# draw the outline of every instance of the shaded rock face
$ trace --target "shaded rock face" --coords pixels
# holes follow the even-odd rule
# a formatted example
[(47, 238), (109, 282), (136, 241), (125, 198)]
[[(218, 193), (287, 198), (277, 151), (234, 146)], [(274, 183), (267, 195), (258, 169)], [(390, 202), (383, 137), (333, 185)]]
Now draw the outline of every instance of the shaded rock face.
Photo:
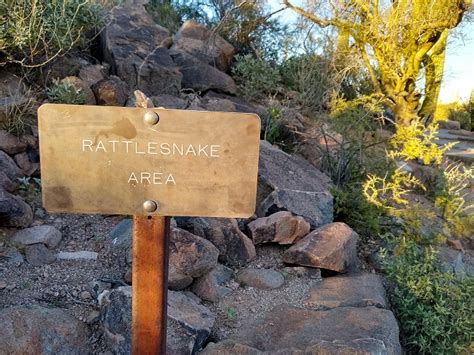
[(399, 341), (399, 331), (396, 319), (390, 311), (373, 307), (356, 308), (352, 307), (341, 307), (326, 311), (313, 311), (301, 309), (287, 305), (279, 305), (267, 313), (265, 317), (246, 329), (234, 339), (212, 345), (204, 350), (202, 354), (210, 355), (227, 353), (232, 349), (239, 349), (239, 353), (248, 354), (312, 354), (401, 354), (401, 349)]
[(173, 45), (171, 49), (182, 51), (187, 53), (195, 57), (201, 61), (212, 66), (213, 66), (222, 71), (227, 71), (232, 60), (234, 52), (234, 47), (218, 35), (204, 26), (192, 20), (187, 20), (182, 26), (178, 32), (173, 38)]
[(55, 254), (48, 249), (44, 244), (34, 244), (32, 245), (28, 245), (25, 249), (25, 253), (26, 259), (28, 263), (34, 266), (40, 266), (45, 264), (49, 264), (53, 263), (56, 259)]
[(22, 175), (22, 173), (21, 169), (20, 169), (12, 158), (4, 152), (0, 150), (0, 171), (2, 171), (10, 180), (15, 181), (16, 179)]
[(207, 301), (216, 302), (221, 299), (225, 296), (229, 294), (232, 290), (224, 285), (231, 279), (233, 273), (232, 270), (224, 266), (225, 265), (218, 264), (215, 268), (208, 273), (200, 277), (195, 280), (192, 286), (192, 291), (202, 299)]
[(219, 252), (219, 261), (235, 266), (240, 265), (244, 265), (256, 257), (256, 252), (255, 247), (252, 242), (244, 233), (240, 231), (237, 220), (233, 219), (219, 218), (197, 218), (193, 220), (193, 225), (194, 233), (208, 240), (218, 248)]
[(0, 225), (8, 227), (28, 227), (32, 223), (33, 219), (33, 213), (31, 207), (26, 203), (19, 197), (11, 194), (7, 192), (0, 189)]
[(339, 307), (362, 307), (373, 306), (381, 308), (388, 308), (383, 285), (380, 276), (376, 274), (365, 274), (346, 276), (339, 276), (326, 278), (319, 284), (312, 287), (309, 297), (304, 304), (321, 309), (329, 309)]
[[(168, 296), (168, 315), (167, 344), (168, 352), (174, 354), (194, 354), (200, 349), (207, 338), (214, 323), (215, 317), (213, 313), (204, 306), (199, 304), (193, 299), (179, 292), (169, 291)], [(104, 291), (99, 297), (99, 301), (101, 309), (101, 319), (104, 329), (104, 335), (110, 350), (118, 354), (131, 354), (131, 287), (126, 287), (120, 287), (111, 291)]]
[(338, 272), (346, 272), (355, 269), (357, 265), (357, 252), (356, 248), (358, 239), (357, 233), (344, 223), (336, 222), (321, 227), (315, 230), (302, 239), (286, 251), (283, 256), (284, 263), (320, 268)]
[(266, 141), (262, 141), (260, 145), (259, 176), (257, 194), (257, 216), (262, 217), (284, 210), (300, 216), (310, 223), (311, 227), (315, 228), (333, 222), (333, 197), (329, 190), (331, 185), (330, 179), (302, 158), (290, 155), (273, 146)]
[(184, 52), (175, 50), (170, 50), (170, 54), (174, 61), (179, 66), (181, 74), (183, 74), (182, 83), (182, 88), (190, 88), (198, 91), (205, 92), (209, 90), (215, 90), (231, 94), (235, 94), (237, 91), (237, 86), (232, 78), (228, 75), (213, 67), (202, 62), (198, 59)]
[(4, 130), (0, 130), (0, 149), (8, 154), (12, 155), (26, 151), (28, 145), (26, 141), (11, 134)]
[(181, 81), (182, 75), (169, 55), (167, 48), (170, 41), (169, 31), (161, 26), (156, 25), (143, 6), (139, 5), (116, 7), (111, 11), (111, 20), (102, 35), (102, 44), (105, 58), (112, 66), (112, 72), (128, 83), (131, 89), (138, 89), (144, 92), (147, 96), (151, 96), (165, 93), (172, 94), (177, 94), (181, 87)]
[(0, 171), (0, 190), (2, 189), (8, 192), (13, 192), (15, 189), (17, 185), (17, 184), (10, 179), (4, 172)]
[(16, 307), (6, 308), (0, 311), (0, 354), (85, 354), (89, 353), (87, 348), (88, 332), (87, 326), (75, 318), (64, 310), (57, 308), (46, 308), (36, 306), (32, 307)]
[(310, 230), (310, 225), (301, 216), (293, 216), (290, 212), (284, 211), (280, 211), (269, 216), (256, 219), (247, 225), (249, 232), (249, 234), (255, 244), (270, 242), (275, 242), (281, 244), (292, 244), (308, 234)]
[(170, 258), (169, 287), (172, 289), (182, 289), (188, 286), (192, 283), (193, 279), (201, 276), (212, 270), (217, 264), (219, 251), (212, 243), (205, 239), (199, 237), (182, 229), (173, 227), (170, 233)]

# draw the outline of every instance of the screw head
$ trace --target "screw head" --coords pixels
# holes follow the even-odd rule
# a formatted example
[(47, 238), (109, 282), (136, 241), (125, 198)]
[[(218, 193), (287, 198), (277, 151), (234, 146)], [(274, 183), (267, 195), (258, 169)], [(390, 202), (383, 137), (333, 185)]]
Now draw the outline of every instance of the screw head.
[(158, 206), (157, 202), (150, 200), (148, 200), (143, 203), (143, 208), (146, 212), (150, 213), (155, 212), (158, 208)]
[(149, 125), (154, 125), (158, 123), (159, 121), (159, 116), (156, 112), (152, 111), (147, 111), (144, 115), (144, 122)]

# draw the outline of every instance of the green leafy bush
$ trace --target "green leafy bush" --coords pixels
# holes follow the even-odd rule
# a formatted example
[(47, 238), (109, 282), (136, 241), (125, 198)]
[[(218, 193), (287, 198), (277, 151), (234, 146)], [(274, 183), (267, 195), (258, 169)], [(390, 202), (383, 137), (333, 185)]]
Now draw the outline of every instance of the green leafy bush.
[(67, 80), (67, 78), (60, 81), (58, 80), (53, 80), (53, 85), (47, 89), (47, 95), (50, 101), (56, 103), (70, 104), (74, 104), (81, 105), (86, 103), (86, 98), (84, 93), (81, 88), (76, 87), (73, 83)]
[(451, 273), (444, 273), (440, 271), (436, 258), (437, 252), (431, 247), (422, 247), (411, 241), (404, 241), (389, 244), (394, 253), (390, 255), (386, 250), (382, 254), (382, 264), (391, 285), (390, 298), (401, 326), (407, 351), (411, 354), (468, 354), (472, 349), (474, 338), (474, 317), (472, 313), (474, 306), (474, 278), (467, 275), (460, 278)]
[(474, 112), (470, 112), (472, 103), (470, 104), (461, 105), (457, 105), (454, 107), (449, 109), (448, 115), (448, 119), (454, 121), (458, 121), (460, 124), (462, 129), (469, 130), (473, 129), (472, 116)]
[(97, 0), (9, 0), (0, 2), (0, 64), (11, 63), (18, 63), (24, 66), (37, 66), (42, 65), (65, 53), (74, 47), (85, 44), (87, 31), (96, 30), (103, 24), (103, 14), (102, 7)]
[(273, 67), (270, 63), (256, 58), (251, 55), (239, 55), (235, 56), (236, 62), (231, 71), (239, 84), (244, 96), (248, 98), (254, 98), (262, 95), (271, 93), (275, 91), (280, 79), (278, 68)]

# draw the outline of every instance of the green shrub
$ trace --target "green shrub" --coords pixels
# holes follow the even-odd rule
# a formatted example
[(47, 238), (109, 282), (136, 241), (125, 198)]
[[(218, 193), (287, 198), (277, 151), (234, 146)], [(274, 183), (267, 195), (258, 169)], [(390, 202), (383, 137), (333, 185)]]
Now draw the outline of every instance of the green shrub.
[(470, 106), (471, 105), (468, 104), (464, 105), (457, 105), (454, 107), (449, 109), (448, 118), (450, 120), (454, 121), (458, 121), (460, 124), (462, 129), (469, 130), (473, 129), (472, 118), (472, 114), (470, 111)]
[(436, 258), (436, 251), (430, 247), (422, 247), (411, 241), (402, 240), (396, 244), (390, 241), (389, 246), (395, 253), (391, 255), (385, 250), (382, 254), (382, 265), (390, 282), (390, 298), (396, 314), (399, 319), (407, 352), (411, 354), (453, 354), (470, 353), (474, 336), (474, 317), (472, 311), (474, 307), (474, 278), (467, 275), (460, 278), (451, 273), (444, 273), (440, 271)]
[(8, 0), (0, 2), (0, 64), (11, 63), (18, 63), (24, 66), (37, 66), (42, 65), (65, 53), (74, 47), (85, 44), (87, 33), (92, 30), (97, 30), (103, 23), (103, 14), (102, 7), (97, 0)]
[(236, 62), (232, 70), (234, 76), (239, 85), (244, 96), (248, 98), (255, 98), (260, 96), (263, 94), (268, 94), (275, 91), (280, 79), (279, 71), (269, 63), (254, 57), (251, 55), (237, 55), (235, 58)]
[(73, 83), (67, 80), (67, 78), (60, 81), (58, 80), (53, 80), (53, 85), (47, 89), (47, 95), (50, 101), (55, 103), (70, 104), (74, 104), (81, 105), (86, 103), (86, 98), (84, 93), (81, 88), (76, 87)]

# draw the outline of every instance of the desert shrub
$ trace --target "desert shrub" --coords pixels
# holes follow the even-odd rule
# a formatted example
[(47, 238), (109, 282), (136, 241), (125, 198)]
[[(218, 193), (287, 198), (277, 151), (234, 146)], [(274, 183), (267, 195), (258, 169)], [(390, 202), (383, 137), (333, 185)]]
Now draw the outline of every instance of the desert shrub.
[(0, 129), (5, 130), (15, 135), (20, 136), (27, 133), (28, 129), (36, 118), (34, 117), (37, 105), (33, 93), (28, 89), (25, 93), (21, 90), (15, 90), (14, 92), (10, 93), (8, 97), (3, 99), (6, 101), (2, 103), (0, 111)]
[(239, 85), (244, 96), (248, 98), (255, 98), (275, 91), (280, 79), (278, 68), (276, 68), (269, 63), (252, 56), (253, 55), (239, 55), (235, 56), (236, 62), (232, 70), (234, 76)]
[(281, 134), (280, 129), (281, 121), (280, 121), (282, 113), (280, 108), (276, 107), (269, 107), (266, 112), (263, 118), (264, 128), (264, 136), (263, 138), (272, 144), (277, 144), (279, 140)]
[(431, 247), (421, 247), (414, 242), (406, 240), (402, 242), (398, 239), (389, 243), (390, 254), (386, 249), (381, 254), (382, 265), (390, 284), (390, 298), (404, 335), (405, 344), (408, 354), (458, 354), (471, 352), (474, 339), (474, 318), (472, 314), (474, 307), (474, 277), (467, 276), (460, 278), (451, 273), (444, 273), (440, 271), (436, 258), (436, 251)]
[(81, 105), (86, 103), (86, 97), (82, 89), (76, 86), (66, 79), (62, 80), (53, 80), (53, 85), (46, 89), (47, 95), (50, 101), (55, 103), (70, 104), (74, 104)]
[(176, 1), (152, 0), (147, 4), (146, 8), (156, 23), (168, 29), (173, 33), (177, 32), (184, 21), (191, 19), (209, 25), (209, 19), (207, 15), (204, 11), (200, 11), (199, 5), (191, 1)]
[(102, 6), (95, 0), (9, 0), (0, 2), (0, 64), (11, 63), (18, 63), (24, 66), (37, 66), (42, 65), (63, 54), (77, 46), (84, 45), (89, 31), (97, 30), (103, 24), (103, 15)]
[(470, 104), (468, 103), (469, 104), (459, 105), (459, 104), (454, 106), (449, 109), (448, 114), (448, 119), (454, 121), (458, 121), (460, 124), (462, 129), (469, 130), (473, 129), (472, 120), (472, 116), (474, 112), (471, 112)]

